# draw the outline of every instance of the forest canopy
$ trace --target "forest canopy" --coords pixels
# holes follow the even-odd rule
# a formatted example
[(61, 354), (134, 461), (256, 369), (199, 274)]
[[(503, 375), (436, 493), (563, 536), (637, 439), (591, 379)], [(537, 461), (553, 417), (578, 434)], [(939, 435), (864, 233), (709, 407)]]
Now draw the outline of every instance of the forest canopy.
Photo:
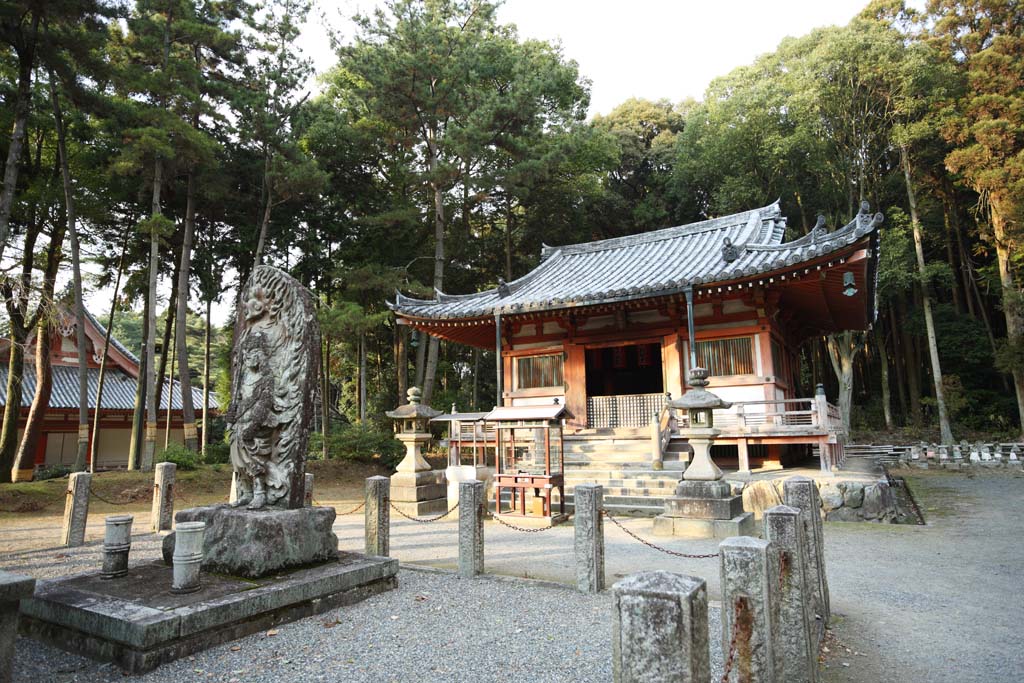
[[(477, 292), (521, 276), (539, 263), (542, 244), (568, 244), (632, 234), (759, 207), (779, 199), (792, 239), (811, 231), (819, 213), (833, 226), (850, 222), (864, 200), (883, 213), (876, 320), (872, 329), (810, 340), (799, 350), (804, 391), (819, 383), (846, 409), (855, 435), (953, 440), (979, 432), (1020, 436), (1024, 404), (1024, 248), (1024, 10), (1017, 0), (929, 0), (921, 11), (896, 0), (874, 0), (850, 23), (783, 40), (775, 51), (712, 81), (700, 102), (629, 99), (607, 114), (587, 119), (590, 81), (560, 45), (522, 37), (487, 0), (389, 0), (356, 21), (355, 35), (337, 44), (337, 59), (314, 96), (302, 94), (313, 70), (296, 45), (310, 1), (77, 0), (0, 3), (0, 86), (4, 171), (0, 199), (0, 291), (10, 352), (7, 397), (18, 397), (25, 373), (42, 372), (17, 352), (52, 321), (55, 301), (81, 310), (84, 291), (111, 291), (112, 308), (90, 312), (115, 328), (145, 365), (138, 409), (153, 412), (156, 378), (170, 374), (219, 395), (224, 407), (233, 326), (214, 327), (209, 311), (217, 301), (233, 305), (239, 286), (259, 263), (282, 267), (313, 291), (323, 329), (320, 430), (360, 424), (362, 430), (387, 431), (383, 411), (395, 407), (414, 384), (435, 408), (485, 409), (495, 404), (494, 352), (455, 345), (399, 326), (385, 304), (397, 290), (413, 295)], [(19, 439), (16, 411), (6, 407), (0, 444), (0, 477), (33, 450), (31, 429)], [(196, 422), (189, 400), (184, 420)]]

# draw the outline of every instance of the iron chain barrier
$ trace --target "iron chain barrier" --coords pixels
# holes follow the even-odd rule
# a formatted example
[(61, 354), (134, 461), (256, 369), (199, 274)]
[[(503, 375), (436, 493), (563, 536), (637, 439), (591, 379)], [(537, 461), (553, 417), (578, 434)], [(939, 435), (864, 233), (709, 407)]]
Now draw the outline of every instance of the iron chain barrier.
[[(117, 506), (128, 505), (136, 502), (131, 500), (119, 502), (107, 499), (99, 494), (90, 486), (89, 491), (90, 495), (107, 504)], [(72, 493), (71, 489), (68, 489), (66, 495), (71, 495)]]
[(639, 536), (627, 528), (614, 517), (611, 513), (606, 510), (602, 510), (601, 513), (628, 535), (644, 545), (661, 552), (672, 556), (690, 559), (705, 559), (714, 558), (719, 556), (718, 552), (706, 554), (691, 554), (674, 551), (657, 545)]
[(444, 513), (434, 517), (424, 518), (420, 518), (408, 515), (387, 498), (387, 502), (398, 514), (407, 519), (417, 523), (430, 523), (438, 521), (449, 515), (456, 510), (459, 506), (458, 502)]
[(539, 533), (552, 529), (555, 525), (544, 527), (529, 528), (525, 527), (521, 527), (510, 523), (503, 520), (498, 516), (493, 513), (485, 506), (481, 504), (481, 513), (484, 518), (489, 518), (508, 528), (519, 532), (528, 533)]
[[(335, 513), (339, 516), (351, 515), (356, 513), (360, 510), (365, 507), (365, 501), (350, 510), (343, 512)], [(314, 499), (313, 504), (320, 507), (320, 503)]]

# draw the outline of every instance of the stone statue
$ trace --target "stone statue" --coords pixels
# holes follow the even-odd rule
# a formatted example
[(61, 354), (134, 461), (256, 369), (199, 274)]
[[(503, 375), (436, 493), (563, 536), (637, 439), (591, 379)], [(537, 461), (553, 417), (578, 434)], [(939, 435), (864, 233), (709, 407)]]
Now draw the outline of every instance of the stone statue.
[(243, 290), (241, 313), (245, 320), (235, 341), (232, 374), (232, 397), (226, 420), (230, 433), (230, 452), (239, 494), (233, 505), (255, 510), (270, 507), (293, 509), (303, 507), (305, 458), (318, 383), (320, 336), (311, 294), (282, 270), (267, 266), (257, 266)]

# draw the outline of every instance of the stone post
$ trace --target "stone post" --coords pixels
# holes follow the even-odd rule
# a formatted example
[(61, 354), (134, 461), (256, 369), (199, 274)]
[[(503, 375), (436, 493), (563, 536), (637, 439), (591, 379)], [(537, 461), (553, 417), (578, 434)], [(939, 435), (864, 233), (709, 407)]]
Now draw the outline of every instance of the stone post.
[(206, 522), (179, 522), (175, 530), (175, 542), (173, 556), (173, 579), (171, 592), (176, 594), (191, 593), (200, 590), (200, 574), (203, 557), (203, 544), (206, 526)]
[(779, 559), (776, 549), (769, 541), (743, 536), (726, 539), (719, 545), (722, 592), (722, 649), (724, 658), (728, 660), (730, 651), (734, 648), (731, 672), (722, 680), (732, 683), (781, 683), (786, 680), (781, 676), (781, 657), (777, 653)]
[(764, 514), (765, 538), (776, 546), (779, 556), (779, 620), (777, 656), (781, 658), (782, 680), (788, 683), (816, 683), (818, 679), (817, 655), (819, 638), (818, 627), (809, 602), (809, 583), (807, 579), (807, 551), (805, 533), (799, 510), (788, 506), (775, 506), (766, 510)]
[(105, 533), (103, 547), (103, 561), (101, 573), (101, 579), (110, 579), (122, 577), (127, 574), (133, 519), (132, 515), (115, 515), (105, 517)]
[(314, 474), (307, 472), (304, 475), (304, 507), (313, 507)]
[(7, 683), (12, 679), (12, 662), (15, 642), (17, 638), (20, 600), (31, 598), (34, 592), (36, 580), (31, 577), (0, 570), (0, 682)]
[(663, 455), (661, 447), (661, 437), (660, 416), (659, 412), (655, 412), (652, 417), (651, 422), (652, 469), (657, 470), (663, 469)]
[(669, 683), (707, 682), (710, 678), (710, 660), (707, 613), (707, 593), (704, 579), (659, 570), (632, 575), (618, 582), (612, 587), (613, 597), (612, 656), (613, 682), (628, 683), (654, 681)]
[(484, 494), (484, 481), (461, 481), (459, 492), (459, 550), (458, 569), (459, 575), (465, 578), (471, 578), (484, 572), (484, 530), (483, 517), (485, 501)]
[(61, 544), (67, 547), (75, 547), (83, 544), (85, 535), (90, 497), (91, 473), (77, 472), (70, 475), (69, 479), (63, 523), (62, 538)]
[(151, 528), (153, 532), (158, 532), (171, 529), (173, 521), (174, 501), (174, 490), (176, 474), (176, 464), (168, 462), (164, 462), (156, 465), (154, 469), (154, 485), (151, 518)]
[(814, 614), (821, 617), (823, 624), (827, 626), (830, 615), (830, 602), (824, 552), (823, 529), (820, 510), (821, 506), (818, 489), (812, 479), (798, 476), (786, 480), (784, 484), (784, 505), (800, 509), (803, 522), (808, 550), (808, 580), (814, 599), (813, 606)]
[(574, 489), (574, 543), (577, 585), (579, 591), (586, 593), (597, 593), (605, 589), (605, 554), (603, 512), (603, 487), (597, 484), (579, 484)]
[(389, 552), (390, 509), (389, 504), (390, 478), (382, 476), (374, 476), (366, 479), (366, 486), (364, 504), (364, 517), (365, 555), (387, 557)]

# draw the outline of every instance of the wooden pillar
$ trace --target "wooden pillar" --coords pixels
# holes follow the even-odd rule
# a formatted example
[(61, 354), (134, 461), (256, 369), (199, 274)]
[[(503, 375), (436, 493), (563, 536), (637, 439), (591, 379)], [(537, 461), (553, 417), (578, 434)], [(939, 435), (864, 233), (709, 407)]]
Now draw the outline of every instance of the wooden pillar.
[(679, 398), (683, 393), (683, 371), (682, 342), (678, 332), (674, 332), (662, 338), (662, 362), (664, 382), (664, 390), (674, 398)]
[(41, 433), (36, 445), (34, 456), (34, 465), (40, 467), (45, 466), (45, 458), (47, 447), (47, 442), (48, 434), (45, 432)]
[(585, 428), (587, 421), (586, 385), (585, 356), (585, 348), (581, 345), (569, 343), (565, 344), (566, 358), (563, 376), (565, 384), (565, 402), (566, 410), (570, 414), (569, 425), (578, 428)]
[(759, 353), (761, 361), (760, 376), (771, 379), (763, 384), (765, 400), (776, 400), (775, 382), (774, 379), (776, 371), (771, 350), (771, 336), (769, 331), (766, 329), (755, 336), (755, 341), (758, 345)]
[(738, 462), (738, 469), (740, 473), (749, 473), (750, 469), (748, 449), (748, 444), (746, 438), (741, 438), (737, 440)]

